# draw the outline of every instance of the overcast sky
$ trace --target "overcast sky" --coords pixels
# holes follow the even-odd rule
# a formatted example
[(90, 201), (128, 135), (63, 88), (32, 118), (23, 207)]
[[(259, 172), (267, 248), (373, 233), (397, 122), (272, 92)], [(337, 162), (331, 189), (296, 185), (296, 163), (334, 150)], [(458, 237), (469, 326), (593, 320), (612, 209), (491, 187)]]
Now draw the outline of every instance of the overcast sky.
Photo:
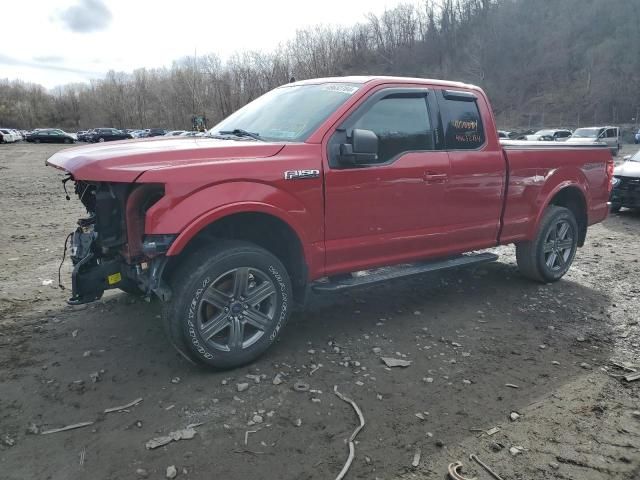
[[(137, 68), (170, 66), (173, 60), (192, 54), (217, 53), (224, 58), (237, 51), (250, 49), (268, 51), (294, 36), (297, 29), (318, 24), (348, 25), (365, 20), (365, 13), (372, 12), (378, 14), (403, 2), (399, 0), (229, 0), (33, 0), (25, 2), (3, 2), (0, 26), (0, 78), (18, 79), (41, 84), (48, 88), (72, 82), (83, 82), (103, 76), (110, 69), (129, 72)], [(403, 3), (416, 3), (409, 0)]]

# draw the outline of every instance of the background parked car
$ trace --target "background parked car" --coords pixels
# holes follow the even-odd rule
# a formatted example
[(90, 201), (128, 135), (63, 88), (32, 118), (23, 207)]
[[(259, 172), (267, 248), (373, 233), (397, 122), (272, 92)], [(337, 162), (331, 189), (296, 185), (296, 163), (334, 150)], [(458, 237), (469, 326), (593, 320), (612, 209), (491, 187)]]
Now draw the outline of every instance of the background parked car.
[(4, 129), (0, 129), (0, 133), (2, 136), (2, 142), (5, 143), (13, 143), (17, 141), (19, 141), (18, 140), (12, 131), (12, 130), (2, 128)]
[(33, 132), (26, 138), (27, 142), (38, 143), (66, 143), (68, 144), (75, 143), (75, 138), (63, 131), (58, 129), (40, 129)]
[(120, 130), (113, 128), (96, 128), (91, 134), (86, 137), (88, 142), (100, 142), (120, 140), (129, 139), (133, 138), (131, 135)]
[(568, 141), (568, 143), (606, 143), (609, 147), (613, 155), (617, 155), (620, 149), (620, 127), (608, 126), (596, 127), (580, 128), (576, 130)]
[(637, 130), (639, 131), (635, 134), (634, 143), (636, 144), (640, 144), (640, 130)]
[(178, 136), (186, 132), (183, 130), (175, 130), (173, 131), (169, 131), (164, 135), (167, 136)]
[(566, 141), (572, 134), (571, 130), (561, 129), (543, 129), (545, 130), (540, 130), (531, 135), (526, 135), (525, 138), (528, 141)]
[(614, 177), (612, 181), (612, 190), (610, 196), (611, 212), (618, 212), (622, 207), (631, 208), (640, 208), (640, 150), (634, 156), (628, 155), (624, 157), (624, 164), (617, 166), (614, 170)]
[(163, 129), (157, 128), (150, 128), (146, 137), (150, 137), (163, 136), (167, 133), (167, 131)]

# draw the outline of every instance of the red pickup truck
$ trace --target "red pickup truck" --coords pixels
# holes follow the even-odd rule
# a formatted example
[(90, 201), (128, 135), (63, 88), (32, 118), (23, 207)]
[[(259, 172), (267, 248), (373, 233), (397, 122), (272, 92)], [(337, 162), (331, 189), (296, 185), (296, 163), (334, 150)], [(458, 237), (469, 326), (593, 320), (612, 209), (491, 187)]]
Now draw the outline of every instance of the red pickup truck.
[(46, 163), (66, 172), (88, 213), (71, 235), (72, 305), (98, 300), (109, 287), (159, 297), (164, 303), (164, 320), (170, 341), (186, 358), (212, 367), (234, 367), (255, 359), (273, 343), (288, 319), (293, 303), (303, 303), (308, 290), (327, 292), (387, 281), (393, 278), (496, 260), (498, 256), (477, 250), (515, 243), (519, 268), (524, 276), (544, 283), (558, 280), (568, 271), (578, 247), (584, 245), (587, 227), (606, 218), (614, 163), (607, 147), (536, 142), (499, 142), (489, 100), (480, 88), (460, 83), (410, 78), (372, 77), (344, 77), (295, 82), (273, 90), (229, 116), (202, 137), (137, 140), (66, 149), (54, 154)]

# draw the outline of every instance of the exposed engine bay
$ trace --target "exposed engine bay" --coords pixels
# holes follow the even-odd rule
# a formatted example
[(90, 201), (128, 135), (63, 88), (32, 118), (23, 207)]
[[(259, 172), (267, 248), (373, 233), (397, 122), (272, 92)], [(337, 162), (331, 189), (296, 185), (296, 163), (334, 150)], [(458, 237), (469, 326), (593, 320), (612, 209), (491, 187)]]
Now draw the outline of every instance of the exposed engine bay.
[[(72, 275), (72, 297), (67, 301), (71, 304), (83, 304), (100, 299), (106, 289), (118, 288), (127, 292), (148, 295), (155, 293), (164, 298), (168, 295), (168, 289), (161, 285), (160, 277), (166, 261), (165, 254), (174, 239), (175, 235), (162, 235), (144, 236), (145, 214), (149, 208), (164, 195), (163, 185), (75, 181), (75, 193), (86, 208), (88, 216), (78, 220), (78, 227), (70, 235), (69, 253), (74, 267)], [(73, 180), (69, 175), (63, 182)]]

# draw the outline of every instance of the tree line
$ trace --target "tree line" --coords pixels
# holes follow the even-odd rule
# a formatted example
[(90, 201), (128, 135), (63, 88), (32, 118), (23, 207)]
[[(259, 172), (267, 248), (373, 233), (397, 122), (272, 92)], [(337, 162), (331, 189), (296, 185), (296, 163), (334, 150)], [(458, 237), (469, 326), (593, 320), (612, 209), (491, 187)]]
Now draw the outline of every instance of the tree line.
[(402, 4), (379, 15), (369, 13), (365, 22), (346, 27), (318, 26), (298, 31), (294, 38), (270, 53), (251, 51), (239, 52), (224, 61), (214, 53), (180, 59), (167, 68), (139, 69), (129, 73), (110, 71), (101, 79), (85, 84), (70, 84), (48, 91), (41, 86), (16, 80), (0, 80), (0, 125), (15, 128), (61, 127), (71, 130), (102, 126), (125, 128), (165, 127), (190, 129), (192, 115), (205, 115), (210, 126), (261, 94), (290, 80), (343, 75), (396, 75), (456, 80), (479, 85), (489, 93), (499, 124), (505, 127), (576, 126), (603, 123), (631, 123), (638, 118), (640, 106), (640, 6), (633, 0), (427, 0), (420, 4)]

